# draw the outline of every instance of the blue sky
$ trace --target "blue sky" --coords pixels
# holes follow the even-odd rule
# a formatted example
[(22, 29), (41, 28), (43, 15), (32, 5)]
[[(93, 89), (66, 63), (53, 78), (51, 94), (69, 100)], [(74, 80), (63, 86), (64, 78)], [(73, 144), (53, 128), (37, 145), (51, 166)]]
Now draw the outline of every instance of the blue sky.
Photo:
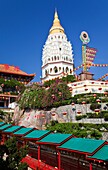
[[(88, 32), (91, 40), (88, 45), (97, 49), (98, 50), (97, 55), (93, 63), (97, 63), (104, 64), (102, 63), (108, 64), (108, 0), (0, 0), (0, 63), (3, 64), (15, 65), (20, 67), (20, 69), (28, 73), (36, 73), (36, 78), (32, 81), (40, 81), (41, 71), (41, 67), (42, 49), (48, 35), (50, 27), (52, 26), (55, 8), (57, 8), (58, 13), (61, 24), (64, 28), (69, 41), (72, 43), (75, 63), (75, 67), (79, 66), (82, 62), (81, 51), (81, 42), (79, 38), (80, 34), (84, 30)], [(89, 70), (96, 75), (93, 77), (97, 79), (103, 75), (108, 72), (108, 67), (100, 68), (95, 68), (93, 67)], [(80, 68), (79, 72), (82, 70)]]

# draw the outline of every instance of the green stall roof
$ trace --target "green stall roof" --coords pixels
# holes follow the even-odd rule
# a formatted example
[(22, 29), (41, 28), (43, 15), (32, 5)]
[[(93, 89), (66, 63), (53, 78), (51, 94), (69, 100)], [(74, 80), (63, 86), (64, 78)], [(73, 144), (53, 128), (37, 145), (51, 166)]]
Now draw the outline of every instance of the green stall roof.
[(93, 155), (88, 157), (89, 158), (95, 159), (99, 160), (108, 161), (108, 145), (105, 145)]
[(47, 134), (51, 131), (48, 130), (35, 130), (31, 132), (25, 136), (23, 137), (25, 138), (27, 138), (30, 139), (28, 138), (32, 139), (30, 138), (34, 139), (38, 139)]
[(4, 132), (11, 133), (20, 128), (22, 127), (20, 126), (13, 126), (5, 130), (4, 131)]
[(68, 138), (72, 136), (72, 134), (64, 134), (56, 133), (52, 133), (50, 134), (38, 141), (38, 143), (45, 143), (43, 144), (47, 143), (50, 143), (59, 144)]
[(17, 135), (23, 135), (30, 131), (34, 129), (35, 128), (26, 128), (22, 127), (22, 128), (15, 132), (14, 134)]
[(4, 130), (4, 129), (9, 127), (13, 125), (10, 124), (6, 124), (2, 126), (0, 126), (0, 130)]
[(91, 153), (93, 152), (106, 141), (102, 140), (88, 139), (82, 138), (72, 138), (66, 142), (62, 145), (57, 148), (62, 150), (65, 149), (72, 151), (82, 152)]
[(0, 122), (0, 126), (4, 125), (5, 123), (4, 122)]

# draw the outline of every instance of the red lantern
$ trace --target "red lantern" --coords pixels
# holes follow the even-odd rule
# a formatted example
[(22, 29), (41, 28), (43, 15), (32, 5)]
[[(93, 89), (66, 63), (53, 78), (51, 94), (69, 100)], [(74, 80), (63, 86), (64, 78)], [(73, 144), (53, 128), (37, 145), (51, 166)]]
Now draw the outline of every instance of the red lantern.
[(100, 103), (102, 101), (99, 99), (97, 99), (96, 102)]
[(95, 99), (97, 95), (95, 94), (93, 94), (93, 96)]
[(63, 115), (66, 115), (67, 113), (68, 112), (63, 112)]
[(77, 114), (81, 114), (81, 113), (80, 109), (78, 112), (77, 110)]
[(99, 109), (95, 109), (95, 113), (97, 114), (101, 111)]
[(55, 116), (55, 113), (52, 113), (52, 116)]
[(87, 103), (85, 102), (84, 100), (82, 103), (83, 105)]

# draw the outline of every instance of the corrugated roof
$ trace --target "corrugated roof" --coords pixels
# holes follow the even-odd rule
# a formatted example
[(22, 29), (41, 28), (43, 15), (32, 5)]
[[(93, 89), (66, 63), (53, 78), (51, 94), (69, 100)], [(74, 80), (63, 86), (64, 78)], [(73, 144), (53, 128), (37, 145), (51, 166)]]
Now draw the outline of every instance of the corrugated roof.
[(2, 126), (1, 125), (0, 130), (2, 130), (11, 126), (11, 124), (6, 124)]
[(75, 151), (82, 152), (91, 153), (95, 151), (98, 147), (102, 145), (105, 141), (103, 140), (87, 139), (83, 138), (71, 138), (71, 139), (67, 141), (67, 142), (57, 148), (63, 149), (74, 150)]
[(101, 149), (96, 152), (93, 156), (89, 156), (88, 158), (93, 158), (99, 160), (108, 161), (108, 145), (104, 145)]
[(13, 126), (5, 130), (3, 131), (5, 132), (10, 132), (10, 133), (20, 128), (22, 126)]
[(40, 138), (46, 134), (50, 132), (51, 131), (45, 130), (35, 130), (31, 132), (25, 136), (23, 137), (26, 138), (31, 138), (35, 139), (35, 138), (39, 139)]
[(14, 134), (17, 135), (23, 135), (28, 132), (32, 130), (34, 128), (21, 128), (21, 129), (15, 132)]
[(52, 143), (59, 144), (65, 140), (69, 137), (73, 135), (71, 134), (64, 134), (56, 133), (52, 133), (50, 134), (38, 141), (40, 143), (45, 143), (43, 144), (48, 143)]

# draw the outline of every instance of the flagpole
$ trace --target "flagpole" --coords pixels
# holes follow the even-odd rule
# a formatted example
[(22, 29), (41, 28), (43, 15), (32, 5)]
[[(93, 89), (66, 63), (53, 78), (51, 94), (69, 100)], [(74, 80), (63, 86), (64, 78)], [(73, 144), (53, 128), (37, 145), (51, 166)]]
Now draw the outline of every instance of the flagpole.
[(83, 72), (86, 72), (87, 71), (86, 60), (86, 44), (82, 44), (82, 60), (83, 68)]

